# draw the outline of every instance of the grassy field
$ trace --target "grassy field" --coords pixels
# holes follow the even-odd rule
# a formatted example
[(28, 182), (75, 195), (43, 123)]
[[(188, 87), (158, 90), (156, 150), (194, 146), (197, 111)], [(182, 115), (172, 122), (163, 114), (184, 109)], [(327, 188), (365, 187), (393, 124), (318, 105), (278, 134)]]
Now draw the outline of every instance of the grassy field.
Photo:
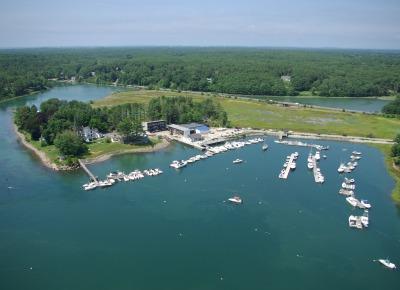
[[(350, 135), (364, 137), (372, 137), (393, 139), (400, 131), (400, 119), (391, 119), (380, 116), (357, 113), (342, 112), (338, 111), (297, 107), (283, 107), (279, 105), (269, 104), (263, 101), (215, 96), (220, 102), (226, 111), (232, 126), (271, 129), (285, 129), (304, 132), (346, 135)], [(153, 97), (164, 96), (191, 96), (197, 101), (212, 94), (191, 93), (163, 91), (141, 90), (132, 91), (134, 90), (113, 94), (103, 99), (94, 102), (94, 106), (109, 106), (126, 103), (146, 103)]]
[(150, 99), (154, 97), (167, 96), (189, 96), (199, 100), (205, 96), (214, 96), (216, 95), (211, 93), (207, 93), (201, 94), (203, 93), (187, 92), (170, 91), (152, 90), (146, 90), (130, 90), (122, 92), (114, 93), (102, 99), (95, 101), (93, 105), (96, 107), (110, 106), (128, 103), (148, 103)]
[(98, 157), (102, 155), (110, 154), (114, 154), (121, 153), (134, 150), (137, 149), (141, 149), (154, 146), (155, 145), (160, 142), (158, 139), (154, 138), (150, 138), (150, 144), (142, 145), (134, 145), (118, 143), (108, 143), (103, 139), (98, 140), (95, 142), (88, 144), (89, 150), (89, 154), (84, 158), (94, 158)]

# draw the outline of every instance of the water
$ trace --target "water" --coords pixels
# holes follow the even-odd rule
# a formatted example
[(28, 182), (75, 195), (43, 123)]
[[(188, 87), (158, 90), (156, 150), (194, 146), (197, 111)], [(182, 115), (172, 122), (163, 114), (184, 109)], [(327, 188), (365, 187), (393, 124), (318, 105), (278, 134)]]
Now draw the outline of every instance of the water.
[[(382, 154), (373, 147), (348, 143), (318, 141), (319, 144), (329, 144), (328, 158), (319, 163), (326, 180), (324, 185), (315, 185), (311, 172), (305, 167), (309, 149), (276, 144), (268, 137), (269, 150), (262, 152), (260, 144), (229, 152), (196, 163), (180, 171), (168, 168), (169, 161), (197, 154), (196, 150), (178, 144), (156, 153), (119, 156), (98, 164), (88, 166), (98, 175), (103, 176), (110, 171), (140, 169), (159, 167), (165, 171), (163, 175), (128, 183), (121, 183), (107, 189), (84, 192), (80, 187), (87, 179), (83, 172), (56, 173), (41, 166), (32, 154), (20, 146), (13, 135), (10, 118), (12, 107), (22, 100), (1, 105), (0, 116), (0, 173), (0, 289), (220, 289), (322, 289), (398, 289), (400, 278), (398, 273), (383, 268), (371, 260), (389, 257), (400, 266), (400, 224), (399, 213), (389, 197), (394, 183), (386, 171)], [(351, 176), (356, 179), (358, 197), (369, 199), (373, 206), (370, 212), (370, 228), (362, 231), (350, 229), (347, 224), (348, 215), (362, 211), (353, 209), (337, 193), (342, 179), (336, 171), (340, 161), (346, 161), (352, 150), (363, 151), (359, 166)], [(277, 178), (286, 155), (295, 151), (299, 151), (298, 167), (285, 182)], [(237, 192), (245, 202), (240, 206), (234, 206), (224, 201)], [(242, 158), (246, 163), (232, 165), (232, 159)]]
[(290, 96), (278, 97), (257, 97), (260, 98), (265, 98), (268, 100), (270, 99), (276, 101), (286, 102), (290, 102), (315, 106), (320, 106), (325, 107), (359, 111), (368, 112), (372, 113), (381, 112), (381, 108), (391, 101), (386, 100), (371, 98), (340, 98), (318, 97), (304, 97), (298, 96), (294, 97)]

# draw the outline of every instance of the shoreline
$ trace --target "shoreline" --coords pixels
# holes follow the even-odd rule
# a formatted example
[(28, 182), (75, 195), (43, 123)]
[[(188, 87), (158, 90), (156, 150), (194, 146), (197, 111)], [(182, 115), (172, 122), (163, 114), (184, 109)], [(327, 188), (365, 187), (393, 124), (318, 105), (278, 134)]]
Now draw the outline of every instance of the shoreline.
[(55, 171), (66, 170), (54, 163), (47, 157), (45, 153), (41, 151), (36, 148), (30, 143), (26, 139), (25, 135), (20, 132), (19, 131), (15, 123), (13, 121), (13, 129), (17, 137), (17, 141), (26, 148), (30, 150), (41, 162), (44, 166)]
[(167, 140), (163, 138), (160, 143), (158, 143), (153, 146), (148, 145), (148, 146), (141, 148), (136, 148), (117, 151), (111, 153), (107, 153), (100, 155), (96, 157), (81, 159), (81, 161), (85, 164), (93, 164), (105, 161), (115, 156), (134, 153), (152, 153), (167, 148), (171, 143)]
[[(25, 135), (20, 132), (15, 124), (13, 122), (13, 129), (16, 135), (18, 142), (24, 147), (31, 151), (40, 161), (44, 166), (55, 171), (66, 171), (75, 170), (80, 168), (80, 166), (76, 167), (61, 166), (56, 164), (49, 159), (45, 153), (40, 150), (36, 148), (28, 141), (26, 139)], [(167, 148), (171, 144), (167, 139), (162, 139), (160, 143), (158, 143), (153, 146), (148, 145), (148, 146), (141, 148), (136, 148), (124, 150), (117, 151), (110, 153), (103, 154), (99, 156), (91, 158), (86, 158), (81, 160), (86, 164), (92, 164), (97, 163), (108, 160), (114, 156), (133, 153), (150, 153), (158, 151)]]

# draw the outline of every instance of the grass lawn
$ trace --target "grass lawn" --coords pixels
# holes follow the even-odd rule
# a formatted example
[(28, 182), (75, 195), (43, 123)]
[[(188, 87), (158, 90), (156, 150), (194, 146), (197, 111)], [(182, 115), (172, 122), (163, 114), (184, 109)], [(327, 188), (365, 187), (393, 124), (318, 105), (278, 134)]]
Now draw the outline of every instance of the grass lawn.
[[(241, 99), (216, 96), (228, 114), (228, 117), (231, 122), (232, 126), (271, 129), (284, 129), (305, 132), (331, 134), (348, 135), (367, 137), (387, 138), (392, 139), (400, 132), (400, 119), (391, 119), (380, 116), (336, 111), (320, 109), (315, 109), (299, 107), (284, 107), (256, 100)], [(94, 102), (94, 106), (109, 106), (127, 103), (146, 103), (153, 97), (164, 96), (192, 96), (196, 100), (200, 100), (207, 96), (213, 96), (213, 94), (187, 93), (182, 93), (166, 91), (144, 90), (133, 90), (114, 94), (102, 99)]]
[(150, 147), (160, 142), (158, 139), (154, 138), (150, 138), (150, 144), (142, 145), (134, 145), (118, 143), (109, 143), (105, 142), (105, 139), (101, 139), (89, 144), (88, 143), (89, 150), (89, 154), (84, 157), (86, 158), (95, 158), (102, 155), (106, 154), (110, 154), (123, 153), (123, 152), (141, 148)]

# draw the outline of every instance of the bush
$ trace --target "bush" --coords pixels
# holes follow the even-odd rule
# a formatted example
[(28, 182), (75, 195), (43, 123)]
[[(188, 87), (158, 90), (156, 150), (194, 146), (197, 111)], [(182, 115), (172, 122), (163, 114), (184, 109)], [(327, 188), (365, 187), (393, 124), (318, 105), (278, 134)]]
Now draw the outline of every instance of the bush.
[(111, 143), (111, 138), (110, 137), (106, 137), (105, 140), (106, 143)]

